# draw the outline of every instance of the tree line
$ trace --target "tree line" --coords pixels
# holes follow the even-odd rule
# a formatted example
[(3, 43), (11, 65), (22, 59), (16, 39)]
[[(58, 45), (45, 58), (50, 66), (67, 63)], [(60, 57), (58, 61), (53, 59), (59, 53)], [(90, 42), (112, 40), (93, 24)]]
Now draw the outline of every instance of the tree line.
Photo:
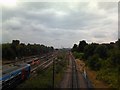
[(85, 61), (86, 65), (91, 69), (97, 71), (98, 79), (102, 80), (110, 84), (112, 88), (113, 87), (116, 87), (114, 88), (118, 87), (119, 83), (118, 85), (118, 79), (119, 75), (118, 77), (120, 70), (120, 59), (119, 61), (120, 57), (120, 40), (119, 38), (116, 42), (104, 43), (100, 44), (98, 43), (93, 43), (89, 44), (84, 40), (80, 41), (78, 45), (76, 44), (74, 44), (73, 48), (71, 50), (76, 57), (77, 55), (77, 58), (79, 58)]
[(52, 46), (50, 47), (44, 45), (36, 44), (32, 44), (28, 43), (27, 45), (24, 43), (20, 43), (20, 41), (18, 40), (12, 40), (12, 43), (3, 43), (2, 46), (2, 55), (3, 61), (5, 59), (10, 60), (14, 60), (17, 56), (17, 58), (21, 58), (26, 56), (39, 55), (47, 53), (53, 51), (54, 49)]

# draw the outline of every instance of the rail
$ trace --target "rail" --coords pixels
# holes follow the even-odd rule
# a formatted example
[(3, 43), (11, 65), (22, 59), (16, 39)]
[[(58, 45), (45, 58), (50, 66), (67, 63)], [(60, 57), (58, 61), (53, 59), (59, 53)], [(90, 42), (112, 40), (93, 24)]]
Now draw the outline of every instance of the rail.
[(76, 66), (75, 62), (75, 58), (71, 55), (72, 65), (72, 88), (78, 88), (78, 76)]
[(56, 57), (52, 58), (44, 62), (38, 66), (37, 66), (31, 70), (31, 74), (32, 73), (38, 69), (38, 68), (43, 67), (43, 69), (47, 68), (48, 66), (52, 64), (53, 60), (53, 59)]

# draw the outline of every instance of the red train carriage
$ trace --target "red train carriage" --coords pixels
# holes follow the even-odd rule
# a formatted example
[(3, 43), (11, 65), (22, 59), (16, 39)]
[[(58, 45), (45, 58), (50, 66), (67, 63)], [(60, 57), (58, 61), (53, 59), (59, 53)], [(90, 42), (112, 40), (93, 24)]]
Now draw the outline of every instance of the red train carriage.
[(32, 65), (39, 65), (40, 63), (40, 62), (39, 58), (34, 58), (31, 60), (26, 62), (29, 64)]

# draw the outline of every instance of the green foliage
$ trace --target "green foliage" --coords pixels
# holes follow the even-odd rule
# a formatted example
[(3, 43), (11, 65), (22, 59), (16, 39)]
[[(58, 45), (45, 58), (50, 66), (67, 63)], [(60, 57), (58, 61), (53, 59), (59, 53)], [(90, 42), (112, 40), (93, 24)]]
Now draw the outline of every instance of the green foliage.
[[(109, 84), (111, 88), (112, 87), (114, 87), (115, 88), (119, 86), (118, 79), (119, 76), (118, 76), (120, 72), (120, 39), (114, 43), (113, 42), (106, 44), (97, 44), (93, 43), (91, 44), (85, 45), (84, 50), (84, 54), (82, 55), (85, 55), (81, 57), (84, 59), (85, 59), (85, 61), (89, 68), (91, 68), (93, 70), (97, 71), (97, 79), (102, 80)], [(80, 55), (77, 55), (75, 52), (74, 55), (77, 59)], [(74, 51), (78, 52), (78, 50), (73, 51), (76, 52)]]
[(117, 42), (116, 40), (116, 45), (120, 50), (120, 40), (119, 38)]
[(51, 51), (53, 51), (53, 47), (48, 47), (43, 45), (37, 44), (31, 44), (25, 45), (24, 43), (20, 43), (20, 41), (18, 40), (13, 40), (13, 42), (12, 43), (8, 43), (2, 44), (2, 58), (5, 59), (9, 59), (7, 60), (11, 59), (14, 60), (15, 58), (16, 57), (21, 58), (25, 56), (38, 55), (50, 52)]
[(52, 88), (53, 84), (52, 86), (53, 79), (52, 81), (53, 73), (52, 67), (50, 68), (48, 68), (48, 69), (44, 71), (38, 70), (37, 72), (37, 76), (33, 78), (29, 78), (31, 79), (25, 81), (24, 83), (17, 87), (18, 89), (21, 88), (26, 88), (27, 90), (27, 88), (31, 89), (29, 88), (33, 89), (37, 89), (38, 87), (38, 89), (43, 88)]
[(2, 44), (2, 58), (11, 59), (11, 58), (15, 58), (16, 54), (15, 51), (13, 51), (12, 47), (11, 49), (11, 44), (7, 44), (9, 43), (5, 44)]
[(111, 64), (114, 68), (115, 67), (120, 65), (120, 50), (118, 49), (114, 49), (109, 51), (110, 52), (109, 57), (109, 62), (111, 62)]
[(87, 63), (89, 67), (93, 70), (98, 70), (102, 67), (101, 66), (100, 60), (98, 54), (96, 54), (92, 56), (88, 59)]
[(87, 59), (91, 56), (94, 55), (94, 52), (96, 48), (98, 45), (98, 44), (93, 43), (88, 45), (84, 48), (84, 58)]
[(79, 45), (75, 44), (74, 45), (72, 49), (72, 52), (77, 51), (75, 52), (83, 53), (85, 46), (88, 45), (85, 40), (83, 40), (79, 42)]
[[(53, 66), (51, 66), (51, 67), (45, 70), (37, 70), (36, 72), (36, 76), (35, 77), (31, 77), (30, 79), (25, 81), (24, 83), (17, 87), (18, 89), (21, 88), (28, 88), (28, 86), (30, 90), (31, 88), (34, 89), (34, 88), (37, 89), (38, 87), (38, 89), (42, 88), (40, 89), (45, 88), (53, 88)], [(67, 64), (66, 60), (67, 62), (65, 55), (66, 57), (66, 53), (64, 52), (60, 52), (62, 53), (59, 53), (57, 58), (58, 59), (54, 60), (54, 87), (60, 87), (57, 85), (59, 85), (62, 78), (64, 74), (64, 70), (66, 69)]]
[(64, 70), (66, 69), (67, 63), (67, 58), (66, 57), (67, 53), (63, 51), (60, 53), (58, 54), (60, 55), (58, 55), (56, 60), (55, 61), (54, 67), (55, 71), (54, 70), (55, 80), (55, 85), (53, 86), (58, 87), (59, 87), (59, 85), (61, 81), (64, 74)]
[(77, 44), (74, 44), (73, 48), (72, 49), (73, 53), (75, 51), (77, 51)]
[(100, 58), (106, 58), (107, 57), (107, 53), (108, 51), (107, 46), (103, 45), (99, 45), (95, 50), (95, 51), (93, 52), (98, 54)]
[(62, 78), (64, 73), (64, 69), (66, 68), (66, 60), (61, 60), (59, 59), (54, 66), (55, 66), (54, 70), (55, 69), (54, 73), (55, 77), (55, 87), (59, 87), (58, 86)]
[(97, 79), (100, 80), (101, 80), (109, 84), (109, 86), (113, 88), (117, 88), (119, 85), (118, 80), (119, 74), (118, 73), (118, 69), (116, 68), (102, 68), (101, 70), (97, 72)]
[(78, 49), (79, 52), (83, 52), (85, 47), (87, 44), (85, 40), (83, 40), (79, 42)]
[(77, 59), (82, 59), (84, 55), (84, 53), (73, 52), (74, 57)]

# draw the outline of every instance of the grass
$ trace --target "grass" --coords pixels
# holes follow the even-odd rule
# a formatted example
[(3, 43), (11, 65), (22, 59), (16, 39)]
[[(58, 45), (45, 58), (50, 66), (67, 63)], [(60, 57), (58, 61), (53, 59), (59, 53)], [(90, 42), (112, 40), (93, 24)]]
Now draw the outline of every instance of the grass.
[(63, 55), (59, 55), (57, 61), (57, 63), (55, 65), (55, 88), (58, 88), (64, 74), (64, 70), (65, 70), (67, 65), (67, 61), (65, 55), (67, 54), (61, 54)]
[(101, 70), (97, 72), (97, 79), (100, 80), (101, 80), (109, 84), (110, 87), (115, 88), (119, 87), (118, 84), (119, 86), (118, 81), (119, 74), (118, 76), (118, 70), (116, 69), (108, 68), (106, 69), (101, 69)]
[(53, 80), (52, 82), (52, 76), (53, 78), (52, 74), (53, 72), (52, 71), (52, 67), (48, 68), (47, 70), (43, 71), (38, 70), (37, 72), (37, 76), (32, 77), (28, 80), (27, 80), (16, 88), (34, 88), (32, 89), (41, 88), (52, 88), (53, 85), (52, 84)]
[[(90, 60), (86, 60), (85, 62), (87, 67), (88, 66), (90, 68), (94, 65), (97, 64), (97, 67), (93, 67), (92, 69), (95, 73), (96, 74), (96, 78), (92, 80), (95, 80), (95, 85), (96, 83), (97, 87), (102, 86), (104, 87), (104, 83), (105, 85), (106, 83), (105, 88), (107, 84), (107, 87), (112, 88), (119, 88), (120, 89), (118, 81), (119, 75), (118, 74), (119, 70), (118, 72), (118, 66), (114, 66), (113, 68), (112, 63), (111, 65), (108, 58), (108, 60), (104, 60), (100, 59), (101, 60), (95, 59), (95, 61), (92, 57), (91, 62), (88, 61)], [(74, 54), (75, 58), (82, 59), (82, 58), (84, 54), (80, 53), (74, 52), (72, 53)], [(89, 66), (88, 63), (92, 63), (93, 65)], [(98, 68), (98, 64), (102, 65), (99, 67), (99, 69), (96, 68)], [(90, 71), (89, 73), (91, 73)]]
[[(37, 70), (36, 75), (35, 75), (31, 77), (29, 77), (31, 78), (27, 80), (23, 83), (17, 87), (17, 89), (22, 88), (36, 89), (39, 88), (37, 89), (42, 88), (53, 88), (53, 66), (52, 66), (46, 70), (42, 71), (41, 70)], [(60, 83), (64, 73), (65, 67), (66, 69), (67, 62), (65, 56), (67, 54), (59, 54), (56, 60), (55, 61), (54, 70), (55, 68), (54, 74), (55, 78), (54, 76), (54, 87), (58, 87)]]
[[(83, 65), (85, 65), (85, 62), (81, 60), (77, 59), (76, 58), (76, 63), (78, 67), (78, 69), (82, 74), (83, 72), (83, 71), (85, 68), (88, 76), (88, 77), (92, 84), (94, 88), (109, 88), (108, 85), (100, 80), (98, 80), (96, 79), (97, 75), (97, 72), (90, 69), (89, 67)], [(82, 68), (81, 66), (82, 64)], [(80, 66), (80, 67), (79, 68), (79, 66)]]

